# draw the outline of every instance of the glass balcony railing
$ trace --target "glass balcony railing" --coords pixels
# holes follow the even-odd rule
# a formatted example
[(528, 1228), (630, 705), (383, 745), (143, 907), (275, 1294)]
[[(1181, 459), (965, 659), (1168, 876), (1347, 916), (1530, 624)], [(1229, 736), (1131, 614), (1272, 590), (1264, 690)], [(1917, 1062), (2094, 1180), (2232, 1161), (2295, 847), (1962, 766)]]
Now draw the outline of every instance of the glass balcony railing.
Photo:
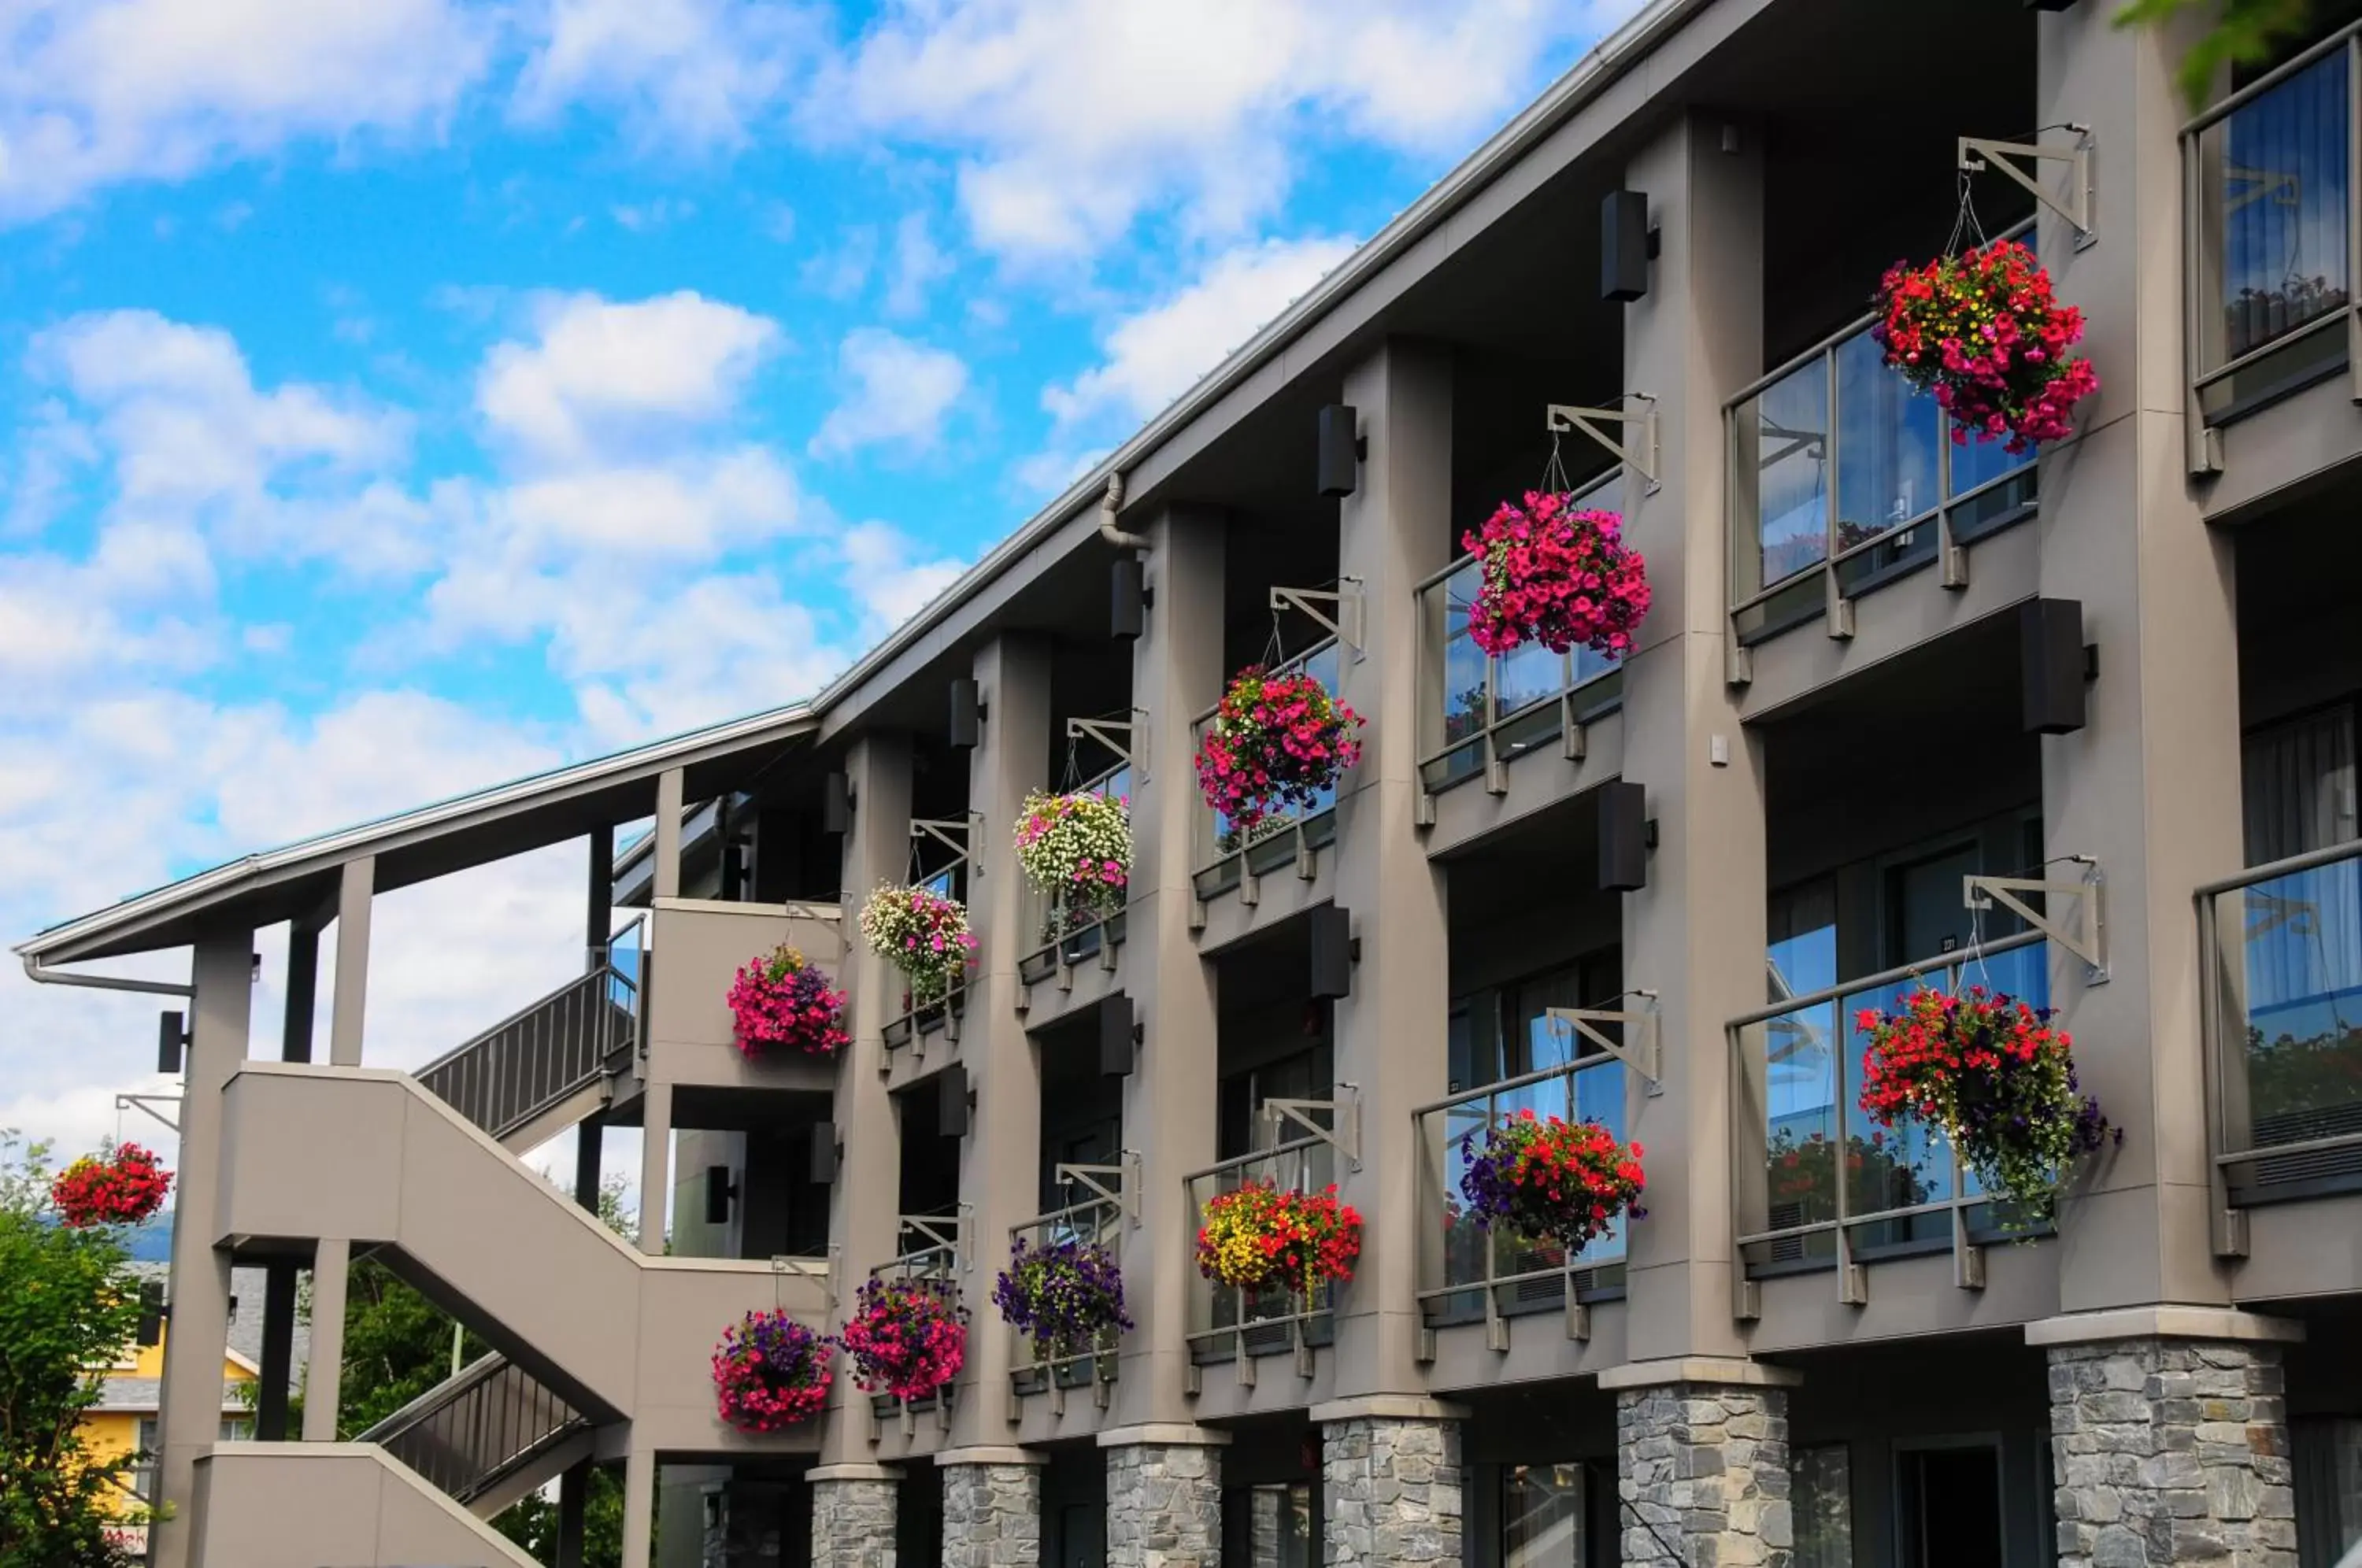
[(1951, 547), (2028, 516), (2036, 502), (2036, 469), (2031, 453), (2011, 456), (1997, 443), (1955, 444), (1937, 403), (1886, 367), (1866, 316), (1749, 388), (1726, 406), (1730, 451), (1729, 579), (1733, 625), (1741, 644), (1759, 641), (1821, 614), (1835, 620), (1848, 602), (1897, 577), (1949, 556)]
[[(1500, 771), (1509, 760), (1575, 733), (1579, 725), (1616, 704), (1621, 699), (1621, 673), (1616, 659), (1582, 647), (1562, 656), (1531, 644), (1501, 657), (1485, 654), (1468, 635), (1468, 614), (1480, 585), (1479, 558), (1471, 553), (1418, 588), (1422, 665), (1419, 749), (1422, 784), (1430, 793), (1480, 774), (1495, 790), (1507, 788)], [(1579, 504), (1595, 510), (1621, 511), (1622, 470), (1617, 468), (1579, 491)]]
[[(959, 1277), (969, 1263), (968, 1218), (957, 1207), (927, 1214), (904, 1214), (898, 1219), (898, 1255), (870, 1270), (872, 1279), (917, 1285), (956, 1305), (960, 1302)], [(915, 1410), (934, 1409), (939, 1421), (948, 1423), (952, 1390), (948, 1386), (916, 1401), (906, 1401), (888, 1393), (871, 1396), (872, 1409), (881, 1419), (899, 1416), (906, 1432), (911, 1430)]]
[(2201, 890), (2198, 908), (2207, 999), (2208, 1078), (2215, 1160), (2229, 1204), (2242, 1206), (2362, 1188), (2362, 844), (2349, 844), (2252, 869), (2232, 881)]
[[(1064, 1413), (1066, 1390), (1088, 1386), (1098, 1408), (1106, 1408), (1119, 1368), (1119, 1334), (1110, 1332), (1093, 1344), (1072, 1347), (1046, 1356), (1030, 1337), (1008, 1328), (1012, 1342), (1010, 1382), (1012, 1395), (1021, 1397), (1047, 1393), (1054, 1413)], [(1039, 1247), (1070, 1242), (1104, 1247), (1111, 1256), (1119, 1251), (1124, 1210), (1118, 1198), (1094, 1197), (1036, 1217), (1010, 1229), (1012, 1245), (1020, 1240)]]
[[(1020, 981), (1028, 986), (1094, 959), (1112, 969), (1115, 950), (1123, 941), (1125, 921), (1124, 900), (1077, 900), (1065, 890), (1046, 894), (1028, 881), (1021, 896), (1021, 920), (1029, 949), (1020, 960)], [(1132, 794), (1131, 770), (1128, 764), (1110, 768), (1069, 793), (1096, 793), (1129, 803)]]
[[(897, 1011), (881, 1027), (882, 1043), (889, 1053), (915, 1045), (914, 1055), (922, 1055), (927, 1035), (942, 1032), (950, 1042), (957, 1042), (966, 1005), (966, 981), (976, 971), (972, 954), (967, 976), (940, 994), (919, 995), (900, 970), (893, 971), (891, 994)], [(944, 898), (966, 902), (972, 872), (966, 854), (948, 854), (939, 840), (914, 833), (913, 884)]]
[[(1306, 878), (1311, 876), (1312, 852), (1335, 841), (1335, 798), (1334, 789), (1321, 791), (1308, 806), (1278, 810), (1244, 830), (1223, 814), (1201, 804), (1198, 812), (1196, 867), (1193, 878), (1197, 896), (1202, 900), (1286, 866), (1295, 866)], [(1341, 659), (1338, 642), (1332, 636), (1275, 668), (1308, 673), (1334, 694), (1338, 689)], [(1216, 712), (1209, 709), (1192, 723), (1192, 754), (1197, 752)]]
[[(1292, 1352), (1300, 1374), (1310, 1376), (1312, 1350), (1333, 1340), (1332, 1286), (1321, 1284), (1309, 1297), (1295, 1295), (1277, 1282), (1253, 1290), (1221, 1286), (1197, 1274), (1193, 1263), (1187, 1337), (1194, 1364), (1234, 1361), (1240, 1383), (1253, 1383), (1256, 1359)], [(1302, 1192), (1317, 1192), (1335, 1183), (1337, 1149), (1325, 1138), (1311, 1137), (1289, 1141), (1220, 1164), (1187, 1176), (1192, 1234), (1208, 1202), (1219, 1195), (1258, 1182)]]
[(2196, 415), (2205, 425), (2219, 425), (2346, 366), (2352, 359), (2352, 270), (2356, 244), (2349, 182), (2355, 165), (2361, 35), (2351, 27), (2213, 106), (2184, 131), (2182, 140), (2189, 224), (2189, 337)]
[(1948, 1251), (1956, 1257), (1956, 1280), (1966, 1286), (1981, 1283), (1981, 1244), (2023, 1238), (2040, 1228), (2006, 1201), (1989, 1198), (1949, 1143), (1915, 1124), (1882, 1130), (1859, 1107), (1860, 1065), (1868, 1042), (1857, 1023), (1865, 1010), (1892, 1010), (1921, 985), (1952, 990), (1977, 985), (2038, 1007), (2047, 1006), (2049, 946), (2039, 933), (2026, 933), (1772, 1005), (1727, 1025), (1733, 1061), (1733, 1176), (1737, 1244), (1742, 1282), (1796, 1272), (1836, 1268), (1842, 1299), (1861, 1300), (1859, 1265), (1888, 1258)]
[(1487, 1130), (1529, 1112), (1539, 1118), (1596, 1121), (1622, 1140), (1628, 1139), (1626, 1066), (1619, 1057), (1601, 1053), (1460, 1094), (1418, 1110), (1422, 1216), (1418, 1298), (1423, 1318), (1430, 1328), (1484, 1321), (1496, 1347), (1506, 1348), (1506, 1320), (1526, 1314), (1565, 1310), (1573, 1333), (1588, 1301), (1619, 1296), (1624, 1283), (1625, 1222), (1619, 1219), (1609, 1231), (1571, 1255), (1558, 1242), (1482, 1227), (1467, 1213), (1462, 1183)]

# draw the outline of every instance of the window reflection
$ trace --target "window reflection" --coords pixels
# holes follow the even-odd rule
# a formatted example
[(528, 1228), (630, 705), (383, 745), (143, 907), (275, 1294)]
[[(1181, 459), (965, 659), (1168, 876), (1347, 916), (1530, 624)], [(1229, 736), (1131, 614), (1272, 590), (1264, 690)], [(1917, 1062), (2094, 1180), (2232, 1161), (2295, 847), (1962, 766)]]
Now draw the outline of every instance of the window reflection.
[(1584, 1568), (1584, 1471), (1578, 1463), (1507, 1466), (1504, 1470), (1502, 1508), (1502, 1568)]
[(1757, 528), (1760, 584), (1771, 585), (1823, 560), (1827, 556), (1828, 457), (1828, 383), (1826, 365), (1817, 358), (1763, 391), (1756, 401), (1759, 475)]

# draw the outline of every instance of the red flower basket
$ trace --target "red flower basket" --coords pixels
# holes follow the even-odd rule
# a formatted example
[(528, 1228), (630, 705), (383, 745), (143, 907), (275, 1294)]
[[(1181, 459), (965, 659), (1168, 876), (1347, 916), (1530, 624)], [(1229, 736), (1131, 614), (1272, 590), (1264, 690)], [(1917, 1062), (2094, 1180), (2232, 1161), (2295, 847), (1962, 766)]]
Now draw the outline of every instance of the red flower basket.
[(1630, 650), (1634, 630), (1650, 607), (1650, 594), (1642, 557), (1621, 540), (1622, 518), (1614, 512), (1577, 509), (1567, 492), (1527, 491), (1522, 504), (1505, 501), (1479, 531), (1462, 535), (1462, 548), (1481, 555), (1481, 585), (1468, 613), (1469, 638), (1487, 654), (1504, 655), (1530, 641), (1561, 655), (1578, 646), (1617, 657)]
[(1234, 676), (1200, 744), (1195, 761), (1201, 790), (1209, 805), (1227, 819), (1233, 832), (1248, 832), (1273, 812), (1289, 805), (1308, 809), (1360, 756), (1359, 732), (1363, 721), (1313, 677), (1301, 671), (1268, 672), (1260, 665), (1246, 668)]
[(737, 972), (727, 999), (734, 1021), (734, 1039), (741, 1052), (751, 1059), (788, 1051), (831, 1057), (851, 1043), (844, 1021), (845, 996), (830, 986), (825, 976), (793, 947), (783, 945), (767, 956), (751, 960)]
[(1529, 1109), (1463, 1137), (1461, 1149), (1468, 1164), (1460, 1187), (1478, 1224), (1489, 1229), (1497, 1224), (1530, 1238), (1556, 1241), (1573, 1254), (1608, 1231), (1617, 1216), (1646, 1217), (1639, 1202), (1646, 1187), (1640, 1144), (1620, 1143), (1606, 1128), (1595, 1121), (1568, 1122), (1558, 1117), (1539, 1118)]
[(154, 1154), (135, 1143), (126, 1143), (75, 1160), (51, 1184), (50, 1199), (63, 1222), (71, 1227), (139, 1223), (161, 1209), (172, 1178)]
[(839, 1338), (853, 1364), (855, 1381), (866, 1393), (887, 1394), (905, 1401), (922, 1400), (952, 1384), (964, 1364), (967, 1312), (954, 1302), (950, 1286), (920, 1281), (871, 1279), (862, 1286)]
[(2003, 440), (2012, 455), (2072, 436), (2072, 407), (2099, 388), (2099, 377), (2088, 359), (2070, 359), (2067, 351), (2083, 337), (2081, 311), (2055, 303), (2050, 277), (2028, 247), (2001, 239), (1914, 269), (1899, 262), (1883, 277), (1876, 302), (1881, 319), (1871, 329), (1890, 365), (1921, 391), (1929, 391), (1951, 417), (1954, 442)]
[(1267, 1182), (1252, 1182), (1206, 1202), (1197, 1242), (1197, 1261), (1204, 1278), (1245, 1290), (1278, 1283), (1292, 1294), (1307, 1297), (1323, 1282), (1350, 1280), (1361, 1248), (1363, 1222), (1358, 1211), (1340, 1200), (1334, 1185), (1309, 1194)]
[(750, 1311), (741, 1323), (728, 1330), (713, 1353), (712, 1364), (720, 1418), (738, 1430), (751, 1433), (777, 1432), (809, 1419), (822, 1411), (833, 1378), (828, 1364), (829, 1341), (794, 1320), (783, 1309)]

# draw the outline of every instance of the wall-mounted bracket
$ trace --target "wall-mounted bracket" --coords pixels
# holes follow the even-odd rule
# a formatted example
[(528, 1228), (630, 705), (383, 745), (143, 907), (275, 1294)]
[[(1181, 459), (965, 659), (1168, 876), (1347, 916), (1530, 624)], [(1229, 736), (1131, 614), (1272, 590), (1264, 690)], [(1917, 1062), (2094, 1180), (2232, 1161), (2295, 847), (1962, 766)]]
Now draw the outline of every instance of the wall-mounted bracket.
[[(1361, 1119), (1358, 1089), (1350, 1098), (1320, 1099), (1272, 1098), (1264, 1099), (1260, 1110), (1264, 1126), (1275, 1143), (1280, 1130), (1290, 1123), (1327, 1143), (1344, 1154), (1353, 1171), (1361, 1168)], [(1328, 1112), (1328, 1123), (1314, 1119), (1319, 1112)]]
[(182, 1102), (182, 1097), (128, 1093), (115, 1096), (115, 1109), (119, 1110), (136, 1110), (156, 1121), (178, 1135), (181, 1131), (179, 1122), (157, 1108), (161, 1106), (179, 1107)]
[[(2081, 879), (2073, 881), (1972, 875), (1964, 876), (1964, 906), (1981, 911), (2000, 905), (2083, 960), (2087, 966), (2086, 985), (2104, 983), (2108, 978), (2103, 900), (2103, 879), (2097, 862), (2084, 856), (2070, 857), (2085, 868)], [(2025, 892), (2044, 893), (2047, 902), (2064, 897), (2075, 903), (2072, 920), (2033, 910), (2018, 894)]]
[[(2093, 138), (2090, 126), (2073, 123), (2065, 127), (2078, 136), (2072, 149), (2047, 149), (2037, 145), (1961, 136), (1958, 143), (1958, 168), (1971, 173), (1994, 169), (2027, 191), (2037, 201), (2067, 219), (2075, 229), (2075, 248), (2082, 249), (2096, 242), (2094, 221)], [(2063, 161), (2071, 164), (2069, 195), (2063, 202), (2044, 188), (2032, 173), (2011, 160)]]
[(1054, 1165), (1053, 1179), (1055, 1186), (1078, 1186), (1100, 1199), (1112, 1203), (1136, 1228), (1140, 1221), (1138, 1195), (1141, 1183), (1141, 1155), (1126, 1150), (1120, 1156), (1120, 1163), (1112, 1165), (1059, 1163)]
[[(941, 1251), (950, 1253), (959, 1269), (966, 1270), (970, 1264), (967, 1244), (967, 1205), (962, 1204), (962, 1213), (953, 1216), (900, 1216), (898, 1220), (905, 1257), (926, 1252)], [(920, 1244), (914, 1246), (906, 1244), (914, 1237)]]
[(1340, 588), (1336, 591), (1274, 587), (1269, 590), (1269, 607), (1275, 612), (1292, 609), (1310, 618), (1334, 636), (1359, 659), (1364, 647), (1364, 602), (1362, 579), (1353, 577), (1340, 578)]
[[(911, 819), (911, 836), (914, 839), (932, 839), (953, 851), (960, 863), (967, 865), (971, 875), (980, 878), (983, 875), (983, 867), (973, 856), (974, 831), (981, 825), (982, 813), (972, 812), (964, 817), (944, 819)], [(932, 875), (939, 875), (951, 867), (945, 867)]]
[[(1655, 494), (1661, 487), (1661, 477), (1657, 470), (1660, 454), (1657, 401), (1651, 394), (1633, 392), (1619, 395), (1618, 403), (1641, 405), (1637, 412), (1628, 407), (1612, 408), (1551, 404), (1546, 407), (1546, 430), (1551, 434), (1580, 433), (1639, 473), (1646, 482), (1645, 493)], [(1638, 440), (1630, 443), (1620, 437), (1621, 428), (1636, 424), (1641, 427)], [(1619, 436), (1611, 437), (1603, 426), (1611, 424), (1618, 427)]]
[[(1639, 1073), (1655, 1089), (1661, 1086), (1661, 1055), (1659, 1015), (1653, 1004), (1638, 1010), (1608, 1008), (1547, 1008), (1546, 1018), (1552, 1023), (1566, 1023), (1581, 1038), (1590, 1042)], [(1627, 996), (1654, 1004), (1656, 992), (1636, 989), (1614, 999), (1621, 1002)], [(1623, 1025), (1624, 1037), (1619, 1041), (1598, 1026), (1608, 1022)]]
[(1138, 716), (1136, 720), (1119, 721), (1087, 718), (1068, 718), (1065, 734), (1069, 740), (1086, 739), (1093, 742), (1122, 759), (1127, 766), (1144, 775), (1148, 763), (1149, 727), (1145, 710), (1135, 708), (1130, 711)]

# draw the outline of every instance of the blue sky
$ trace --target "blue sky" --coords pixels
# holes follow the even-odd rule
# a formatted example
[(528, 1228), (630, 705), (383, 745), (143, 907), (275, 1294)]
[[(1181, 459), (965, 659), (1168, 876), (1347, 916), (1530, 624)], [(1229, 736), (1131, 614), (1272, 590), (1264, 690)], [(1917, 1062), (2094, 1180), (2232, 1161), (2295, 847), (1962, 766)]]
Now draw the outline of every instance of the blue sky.
[[(0, 925), (11, 937), (247, 850), (809, 693), (1369, 236), (1634, 7), (1628, 0), (927, 0), (845, 7), (734, 0), (0, 0)], [(554, 852), (383, 900), (373, 959), (370, 1061), (413, 1066), (548, 987), (577, 962), (577, 857)], [(10, 967), (0, 977), (0, 1122), (79, 1145), (117, 1131), (116, 1090), (147, 1086), (153, 1009), (119, 998), (36, 990)]]

